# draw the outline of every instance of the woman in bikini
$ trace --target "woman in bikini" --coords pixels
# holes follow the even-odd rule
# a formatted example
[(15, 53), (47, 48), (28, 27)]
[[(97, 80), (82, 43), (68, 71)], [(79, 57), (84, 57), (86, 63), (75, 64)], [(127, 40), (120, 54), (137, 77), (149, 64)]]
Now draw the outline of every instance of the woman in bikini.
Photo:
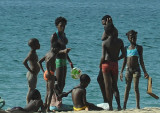
[[(60, 53), (57, 55), (56, 62), (56, 76), (59, 88), (60, 88), (61, 92), (63, 92), (63, 89), (65, 85), (66, 74), (67, 72), (67, 67), (66, 60), (68, 60), (71, 66), (72, 69), (73, 67), (73, 65), (67, 53)], [(51, 38), (51, 48), (52, 48), (54, 44), (58, 43), (62, 46), (61, 47), (60, 49), (62, 50), (66, 49), (66, 46), (68, 42), (68, 39), (66, 37), (65, 32), (64, 34), (65, 27), (67, 24), (67, 20), (63, 17), (58, 17), (57, 19), (56, 17), (55, 24), (56, 26), (58, 31), (53, 34)]]
[[(136, 44), (137, 36), (137, 32), (133, 30), (131, 30), (127, 33), (126, 34), (130, 43), (130, 46), (126, 46), (125, 48), (126, 52), (126, 56), (125, 56), (121, 71), (120, 78), (122, 82), (123, 78), (123, 71), (127, 63), (126, 71), (126, 75), (125, 77), (126, 83), (126, 87), (124, 97), (124, 102), (123, 109), (126, 109), (126, 106), (129, 95), (129, 93), (131, 86), (132, 78), (134, 82), (134, 87), (136, 98), (136, 106), (139, 110), (140, 109), (139, 100), (140, 102), (139, 86), (138, 88), (139, 84), (139, 79), (141, 75), (140, 66), (141, 64), (142, 69), (144, 73), (144, 77), (147, 79), (149, 76), (145, 68), (145, 66), (143, 60), (143, 47), (139, 45)], [(139, 64), (140, 62), (140, 65)]]

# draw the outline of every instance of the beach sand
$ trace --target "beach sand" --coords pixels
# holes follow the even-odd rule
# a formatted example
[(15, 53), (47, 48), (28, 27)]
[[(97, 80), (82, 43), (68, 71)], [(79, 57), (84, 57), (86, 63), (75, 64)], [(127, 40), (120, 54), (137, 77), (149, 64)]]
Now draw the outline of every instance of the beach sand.
[(63, 112), (58, 112), (61, 113), (74, 113), (72, 112), (77, 113), (160, 113), (160, 107), (152, 107), (150, 108), (136, 109), (129, 109), (118, 111), (117, 110), (109, 111), (105, 110), (101, 111), (75, 111), (77, 112), (73, 111)]
[[(151, 107), (149, 108), (148, 106), (147, 108), (139, 109), (130, 109), (118, 111), (117, 110), (109, 111), (105, 110), (101, 111), (83, 111), (85, 110), (81, 111), (75, 111), (61, 112), (52, 112), (55, 113), (160, 113), (160, 107)], [(0, 113), (8, 113), (2, 110), (0, 110)], [(48, 111), (47, 113), (49, 113)], [(51, 111), (50, 113), (52, 113)]]

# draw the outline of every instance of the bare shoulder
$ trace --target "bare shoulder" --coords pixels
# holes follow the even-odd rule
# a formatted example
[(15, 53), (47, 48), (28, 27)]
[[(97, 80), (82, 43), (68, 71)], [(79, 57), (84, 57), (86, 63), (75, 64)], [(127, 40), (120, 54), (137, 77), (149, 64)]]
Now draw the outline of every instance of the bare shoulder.
[(55, 32), (53, 35), (52, 33), (51, 40), (51, 41), (56, 40), (57, 40), (57, 34)]
[(140, 51), (144, 50), (142, 49), (144, 48), (140, 45), (137, 45), (137, 49)]
[(123, 40), (119, 38), (118, 37), (118, 41), (121, 43), (123, 43)]

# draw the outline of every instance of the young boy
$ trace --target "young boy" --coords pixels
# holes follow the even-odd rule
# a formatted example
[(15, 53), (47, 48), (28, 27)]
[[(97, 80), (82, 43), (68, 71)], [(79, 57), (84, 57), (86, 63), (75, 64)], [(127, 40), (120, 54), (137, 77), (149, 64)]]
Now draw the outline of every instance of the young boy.
[[(60, 52), (60, 45), (61, 44), (57, 43), (53, 45), (53, 49), (52, 47), (51, 50), (41, 59), (40, 59), (39, 63), (40, 67), (42, 70), (44, 74), (44, 78), (46, 81), (46, 90), (47, 88), (45, 102), (47, 108), (46, 111), (50, 111), (49, 108), (51, 101), (52, 96), (54, 92), (54, 86), (55, 78), (54, 74), (56, 66), (55, 62), (57, 54), (60, 53), (68, 53), (70, 51), (70, 47), (69, 49), (61, 50)], [(42, 64), (43, 60), (44, 61), (46, 62), (46, 69), (48, 70), (44, 71)]]
[[(127, 100), (128, 100), (129, 93), (131, 86), (132, 78), (134, 82), (134, 87), (136, 98), (136, 106), (139, 110), (140, 109), (139, 100), (140, 102), (139, 85), (139, 79), (141, 75), (140, 66), (141, 64), (142, 69), (144, 73), (144, 77), (147, 79), (149, 76), (145, 68), (145, 66), (143, 60), (143, 47), (139, 45), (136, 44), (137, 36), (137, 32), (133, 30), (131, 30), (125, 34), (127, 35), (127, 36), (130, 43), (130, 46), (126, 46), (125, 49), (126, 53), (127, 53), (124, 59), (124, 60), (121, 71), (120, 78), (122, 82), (123, 78), (123, 71), (127, 63), (126, 72), (126, 87), (124, 97), (124, 104), (123, 109), (126, 109)], [(140, 65), (139, 64), (140, 61)]]
[[(115, 37), (114, 30), (114, 25), (111, 23), (107, 23), (109, 24), (105, 25), (105, 32), (108, 38), (103, 41), (102, 46), (102, 59), (101, 57), (100, 67), (102, 67), (103, 77), (104, 78), (105, 90), (106, 98), (108, 102), (109, 106), (109, 110), (113, 110), (112, 103), (113, 94), (114, 93), (118, 106), (118, 110), (121, 110), (120, 101), (120, 99), (119, 92), (117, 84), (118, 78), (118, 60), (124, 57), (125, 55), (124, 46), (123, 41), (116, 36)], [(123, 54), (119, 57), (120, 50), (122, 53)], [(111, 91), (113, 90), (113, 92)]]
[[(65, 85), (65, 82), (67, 70), (67, 65), (66, 60), (68, 60), (71, 66), (72, 69), (73, 67), (73, 65), (70, 59), (68, 54), (66, 53), (58, 53), (56, 60), (56, 76), (59, 87), (62, 93)], [(66, 45), (68, 44), (68, 40), (64, 31), (65, 31), (65, 26), (67, 25), (67, 21), (66, 18), (62, 17), (57, 17), (55, 21), (55, 25), (58, 31), (53, 34), (51, 38), (51, 48), (54, 44), (59, 43), (61, 45), (60, 50), (62, 50), (66, 49)]]
[[(38, 49), (40, 49), (40, 45), (38, 39), (34, 38), (33, 38), (28, 41), (28, 45), (31, 49), (28, 55), (25, 59), (23, 63), (24, 65), (28, 70), (26, 77), (27, 77), (28, 83), (29, 88), (26, 100), (27, 100), (27, 105), (30, 101), (30, 100), (29, 96), (30, 92), (34, 90), (36, 88), (37, 82), (37, 76), (40, 70), (40, 68), (37, 62), (38, 62), (38, 57), (36, 51)], [(30, 67), (27, 62), (29, 61), (30, 65)]]
[(74, 111), (87, 110), (87, 111), (90, 110), (103, 110), (103, 108), (100, 108), (91, 103), (88, 103), (86, 99), (86, 89), (85, 89), (88, 85), (90, 82), (90, 77), (86, 74), (82, 74), (80, 77), (80, 84), (71, 91), (72, 93), (73, 109)]
[(31, 91), (30, 95), (29, 95), (31, 100), (30, 101), (25, 108), (19, 107), (15, 107), (9, 110), (6, 111), (13, 112), (21, 112), (19, 111), (23, 112), (21, 111), (26, 112), (38, 112), (39, 108), (41, 108), (41, 111), (44, 111), (43, 101), (42, 101), (40, 92), (36, 89), (35, 89)]

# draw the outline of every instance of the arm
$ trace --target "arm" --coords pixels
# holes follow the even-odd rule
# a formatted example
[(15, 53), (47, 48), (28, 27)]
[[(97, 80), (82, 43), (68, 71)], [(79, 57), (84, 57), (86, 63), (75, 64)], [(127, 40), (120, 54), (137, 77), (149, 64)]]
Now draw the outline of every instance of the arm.
[(122, 66), (120, 74), (120, 80), (123, 81), (123, 72), (127, 62), (127, 58), (126, 54), (127, 48), (125, 46), (124, 51), (124, 56), (125, 54), (124, 59)]
[(120, 57), (117, 59), (119, 60), (125, 57), (126, 55), (126, 54), (125, 50), (124, 45), (122, 40), (121, 52), (122, 53)]
[(54, 44), (57, 43), (57, 36), (55, 32), (51, 37), (51, 48), (53, 48)]
[(42, 65), (42, 62), (45, 61), (45, 57), (44, 57), (38, 61), (38, 63), (40, 67), (44, 74), (44, 72), (45, 72)]
[(143, 59), (143, 47), (141, 46), (139, 46), (139, 54), (140, 60), (140, 64), (144, 73), (144, 77), (147, 79), (149, 76), (146, 70)]
[(89, 104), (86, 99), (86, 88), (83, 92), (83, 95), (82, 96), (84, 105), (87, 105), (88, 107)]
[(74, 67), (70, 58), (68, 54), (67, 55), (67, 60), (69, 61), (71, 68), (75, 68)]
[(31, 54), (30, 52), (29, 55), (24, 59), (23, 63), (24, 65), (28, 70), (28, 72), (29, 70), (32, 74), (33, 72), (30, 68), (27, 62), (29, 61)]
[(102, 56), (100, 62), (100, 69), (102, 66), (102, 64), (105, 60), (105, 55), (106, 53), (105, 49), (105, 45), (103, 41), (102, 46)]
[(127, 62), (127, 57), (124, 57), (123, 65), (122, 66), (120, 74), (120, 80), (123, 81), (123, 72)]
[(41, 99), (38, 103), (38, 107), (39, 105), (41, 109), (40, 113), (41, 112), (45, 111), (45, 106), (44, 108), (43, 101)]

